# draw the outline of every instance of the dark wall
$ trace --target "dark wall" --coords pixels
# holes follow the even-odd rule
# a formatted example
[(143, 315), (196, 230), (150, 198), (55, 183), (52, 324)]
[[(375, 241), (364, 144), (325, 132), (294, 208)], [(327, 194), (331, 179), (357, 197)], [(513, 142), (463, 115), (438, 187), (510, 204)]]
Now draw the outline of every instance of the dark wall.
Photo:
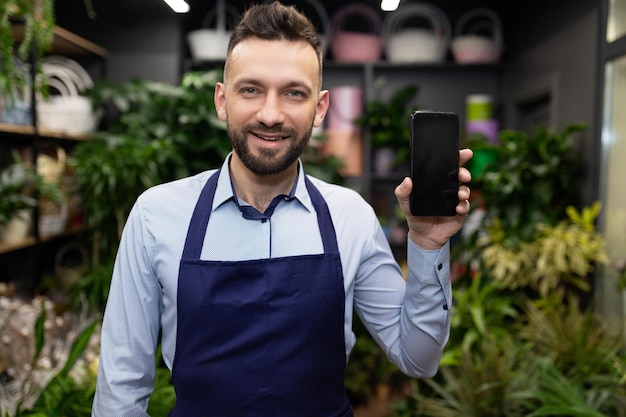
[(583, 197), (588, 203), (597, 193), (593, 192), (595, 185), (591, 174), (593, 165), (598, 163), (600, 157), (594, 153), (600, 140), (597, 134), (596, 108), (600, 105), (601, 88), (598, 84), (600, 27), (601, 0), (553, 1), (532, 1), (518, 9), (517, 17), (508, 28), (508, 51), (505, 69), (503, 97), (505, 126), (521, 128), (530, 122), (524, 114), (524, 109), (532, 111), (533, 103), (538, 104), (540, 113), (538, 120), (546, 119), (548, 125), (559, 129), (570, 123), (583, 122), (589, 129), (577, 139), (588, 168), (583, 190)]
[[(97, 16), (93, 18), (89, 17), (81, 0), (79, 7), (67, 8), (68, 3), (57, 1), (57, 24), (99, 45), (108, 50), (109, 56), (104, 63), (106, 78), (113, 83), (123, 82), (133, 78), (140, 78), (168, 82), (174, 84), (179, 82), (186, 47), (183, 43), (182, 17), (173, 13), (157, 13), (133, 7), (130, 0), (131, 6), (117, 10), (104, 9), (98, 2), (93, 2)], [(161, 5), (162, 1), (154, 0), (154, 4)], [(60, 7), (65, 4), (66, 8)]]

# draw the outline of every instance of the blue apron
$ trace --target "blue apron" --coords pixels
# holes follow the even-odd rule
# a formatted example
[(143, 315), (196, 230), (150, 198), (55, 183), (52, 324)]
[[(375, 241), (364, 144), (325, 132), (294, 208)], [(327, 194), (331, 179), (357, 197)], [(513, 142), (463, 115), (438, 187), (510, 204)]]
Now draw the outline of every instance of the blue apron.
[[(300, 417), (349, 417), (353, 415), (344, 387), (344, 373), (346, 360), (344, 337), (344, 308), (345, 300), (342, 271), (335, 232), (327, 205), (319, 192), (307, 178), (306, 185), (316, 211), (324, 249), (323, 254), (241, 261), (209, 261), (199, 260), (209, 219), (219, 171), (207, 181), (201, 193), (190, 223), (179, 271), (177, 304), (178, 308), (176, 349), (172, 375), (177, 401), (170, 417)], [(211, 241), (219, 245), (219, 236)]]

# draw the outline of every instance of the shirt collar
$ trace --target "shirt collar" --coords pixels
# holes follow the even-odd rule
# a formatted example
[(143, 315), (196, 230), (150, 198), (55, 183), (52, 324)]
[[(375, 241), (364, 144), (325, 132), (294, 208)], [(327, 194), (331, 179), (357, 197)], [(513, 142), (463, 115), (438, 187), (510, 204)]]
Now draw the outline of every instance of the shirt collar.
[[(220, 169), (220, 174), (216, 188), (212, 210), (215, 210), (227, 202), (234, 200), (234, 196), (229, 168), (229, 164), (232, 153), (232, 151), (226, 158)], [(314, 211), (313, 205), (305, 183), (305, 176), (302, 163), (299, 159), (298, 162), (298, 175), (295, 186), (291, 193), (300, 204), (310, 212)]]

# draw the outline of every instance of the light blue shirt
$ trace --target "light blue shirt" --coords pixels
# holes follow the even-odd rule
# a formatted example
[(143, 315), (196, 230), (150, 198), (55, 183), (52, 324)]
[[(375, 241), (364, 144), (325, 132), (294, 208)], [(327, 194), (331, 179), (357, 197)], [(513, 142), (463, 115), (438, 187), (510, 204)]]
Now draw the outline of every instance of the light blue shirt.
[[(102, 329), (100, 362), (92, 417), (145, 417), (148, 400), (153, 388), (155, 369), (155, 349), (161, 329), (163, 358), (170, 371), (175, 356), (177, 317), (177, 288), (179, 264), (190, 220), (201, 190), (213, 171), (207, 171), (191, 177), (156, 186), (144, 192), (137, 200), (127, 220), (117, 255)], [(409, 376), (430, 377), (436, 373), (444, 346), (448, 339), (451, 302), (451, 287), (449, 273), (449, 243), (436, 252), (423, 250), (409, 240), (407, 247), (408, 275), (405, 281), (372, 207), (354, 190), (309, 177), (327, 202), (336, 232), (344, 276), (345, 302), (345, 349), (347, 358), (356, 341), (352, 328), (353, 308), (390, 360)], [(301, 165), (293, 199), (286, 199), (278, 204), (269, 220), (246, 220), (234, 200), (227, 159), (221, 169), (201, 259), (230, 261), (324, 253), (315, 211), (305, 185)]]

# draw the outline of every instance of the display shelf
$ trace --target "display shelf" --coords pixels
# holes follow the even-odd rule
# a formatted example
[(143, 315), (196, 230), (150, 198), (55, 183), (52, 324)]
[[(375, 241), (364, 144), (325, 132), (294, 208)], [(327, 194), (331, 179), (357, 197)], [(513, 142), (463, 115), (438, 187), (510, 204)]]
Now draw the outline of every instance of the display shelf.
[[(69, 31), (56, 25), (53, 30), (54, 36), (51, 51), (56, 54), (67, 56), (96, 56), (102, 58), (107, 58), (109, 54), (107, 50)], [(14, 39), (19, 42), (24, 38), (25, 28), (23, 24), (19, 23), (15, 23), (12, 27)]]
[[(72, 227), (59, 234), (42, 236), (38, 223), (40, 211), (35, 211), (32, 235), (20, 241), (8, 243), (0, 241), (0, 254), (2, 258), (0, 276), (4, 275), (6, 271), (12, 270), (16, 265), (25, 264), (34, 266), (27, 276), (14, 276), (11, 280), (21, 280), (27, 291), (34, 290), (43, 277), (43, 265), (46, 259), (53, 257), (58, 248), (58, 243), (62, 243), (64, 239), (71, 239), (83, 230), (79, 228)], [(61, 146), (66, 152), (70, 152), (78, 142), (92, 140), (90, 133), (80, 134), (73, 134), (58, 130), (43, 129), (38, 125), (38, 121), (35, 116), (30, 125), (0, 124), (0, 149), (4, 152), (19, 149), (29, 153), (36, 169), (41, 148), (49, 142)], [(107, 50), (83, 38), (60, 27), (54, 27), (52, 45), (45, 53), (78, 59), (89, 65), (97, 64), (103, 67), (108, 54)], [(24, 39), (25, 32), (23, 24), (16, 23), (12, 25), (14, 40), (18, 43)], [(32, 106), (31, 111), (37, 116), (37, 102), (31, 91)], [(30, 70), (31, 80), (36, 77), (35, 63), (31, 62)], [(39, 54), (31, 54), (31, 58), (37, 59)], [(2, 163), (10, 163), (7, 159)]]
[(83, 227), (72, 227), (59, 234), (41, 237), (39, 241), (33, 236), (29, 236), (20, 241), (7, 243), (0, 242), (0, 255), (9, 253), (33, 247), (40, 243), (49, 242), (77, 235), (85, 230)]
[(35, 246), (37, 244), (37, 240), (31, 236), (16, 242), (4, 243), (0, 243), (0, 254), (4, 254), (14, 252), (18, 250), (27, 248)]
[(25, 139), (29, 139), (36, 133), (42, 138), (59, 139), (71, 141), (84, 141), (89, 140), (93, 137), (87, 134), (82, 134), (78, 135), (74, 134), (69, 134), (62, 132), (45, 129), (39, 129), (35, 132), (35, 126), (18, 125), (6, 124), (0, 123), (0, 133), (5, 133), (17, 136), (24, 136)]

